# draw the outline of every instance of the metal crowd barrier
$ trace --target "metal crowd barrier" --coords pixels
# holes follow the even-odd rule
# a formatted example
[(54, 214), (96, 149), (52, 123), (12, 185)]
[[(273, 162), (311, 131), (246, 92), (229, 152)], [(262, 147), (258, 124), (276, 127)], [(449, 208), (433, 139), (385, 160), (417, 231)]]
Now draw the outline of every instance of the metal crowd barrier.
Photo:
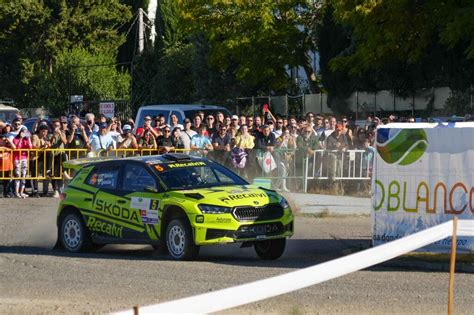
[(307, 158), (305, 162), (305, 184), (304, 191), (307, 192), (308, 181), (316, 179), (325, 180), (370, 180), (371, 178), (374, 153), (363, 150), (349, 150), (345, 151), (327, 150), (316, 150), (313, 155)]

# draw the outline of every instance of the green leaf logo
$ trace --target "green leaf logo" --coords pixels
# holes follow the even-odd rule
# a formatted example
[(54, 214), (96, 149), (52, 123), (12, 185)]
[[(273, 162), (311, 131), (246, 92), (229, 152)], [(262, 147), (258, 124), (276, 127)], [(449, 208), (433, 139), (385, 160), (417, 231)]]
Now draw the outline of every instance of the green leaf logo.
[(392, 164), (396, 163), (400, 165), (409, 165), (421, 158), (428, 146), (428, 142), (426, 133), (424, 129), (403, 129), (391, 136), (389, 136), (390, 129), (386, 128), (381, 128), (377, 130), (377, 151), (381, 158), (387, 163)]

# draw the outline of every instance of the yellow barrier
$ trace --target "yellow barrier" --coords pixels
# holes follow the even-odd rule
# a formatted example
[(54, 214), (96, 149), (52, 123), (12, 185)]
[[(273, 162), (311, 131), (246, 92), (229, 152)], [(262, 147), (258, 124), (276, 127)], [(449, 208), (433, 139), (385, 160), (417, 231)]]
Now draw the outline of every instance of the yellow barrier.
[[(121, 149), (105, 150), (97, 152), (89, 151), (86, 149), (16, 149), (14, 150), (1, 147), (0, 150), (0, 180), (13, 180), (17, 179), (32, 180), (61, 180), (65, 178), (65, 173), (70, 176), (70, 170), (63, 169), (63, 162), (68, 160), (80, 158), (99, 156), (110, 157), (116, 157), (120, 158), (134, 156), (146, 156), (166, 153), (162, 150), (145, 148), (139, 149)], [(27, 154), (28, 159), (26, 177), (19, 176), (15, 176), (15, 160), (23, 154)], [(169, 152), (172, 153), (183, 153), (188, 154), (191, 150), (181, 149), (176, 149)]]

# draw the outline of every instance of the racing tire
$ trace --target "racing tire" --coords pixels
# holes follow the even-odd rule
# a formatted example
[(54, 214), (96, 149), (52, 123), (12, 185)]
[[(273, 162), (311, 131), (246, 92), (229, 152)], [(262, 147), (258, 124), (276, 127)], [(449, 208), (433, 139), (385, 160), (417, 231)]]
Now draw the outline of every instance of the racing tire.
[(75, 213), (71, 213), (64, 216), (61, 221), (59, 237), (63, 246), (67, 251), (75, 253), (77, 252), (81, 252), (93, 249), (94, 245), (91, 240), (90, 233), (79, 214)]
[(275, 239), (262, 241), (258, 241), (254, 243), (254, 248), (257, 254), (261, 259), (266, 260), (273, 260), (281, 257), (285, 249), (286, 243), (286, 238), (281, 238), (279, 239)]
[(169, 253), (173, 259), (178, 260), (192, 260), (196, 258), (199, 252), (199, 246), (194, 244), (192, 231), (190, 226), (186, 219), (178, 218), (179, 219), (174, 219), (167, 224), (166, 235), (166, 245)]

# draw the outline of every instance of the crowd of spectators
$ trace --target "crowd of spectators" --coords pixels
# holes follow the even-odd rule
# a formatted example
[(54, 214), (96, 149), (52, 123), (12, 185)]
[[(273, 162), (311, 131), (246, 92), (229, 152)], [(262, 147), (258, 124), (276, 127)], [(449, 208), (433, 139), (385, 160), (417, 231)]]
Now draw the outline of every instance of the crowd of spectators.
[[(303, 117), (274, 115), (266, 108), (261, 115), (252, 116), (240, 115), (226, 116), (221, 112), (205, 116), (204, 112), (199, 112), (191, 119), (187, 118), (179, 122), (177, 116), (172, 115), (168, 124), (164, 116), (145, 116), (144, 121), (135, 123), (131, 118), (123, 122), (116, 118), (108, 118), (102, 115), (96, 118), (92, 113), (86, 113), (83, 119), (77, 116), (63, 117), (50, 121), (38, 119), (33, 126), (31, 133), (22, 123), (22, 118), (18, 117), (10, 123), (0, 122), (0, 173), (4, 178), (14, 174), (15, 180), (3, 180), (3, 196), (25, 198), (29, 196), (45, 196), (51, 182), (54, 197), (58, 197), (63, 185), (63, 180), (54, 179), (43, 182), (43, 193), (38, 193), (38, 179), (26, 183), (27, 172), (37, 175), (41, 173), (48, 178), (63, 178), (68, 176), (59, 165), (64, 160), (85, 156), (102, 155), (108, 151), (126, 149), (134, 150), (122, 150), (136, 154), (139, 150), (157, 153), (179, 152), (208, 157), (233, 169), (242, 176), (250, 180), (265, 173), (271, 173), (279, 179), (273, 182), (277, 190), (289, 191), (285, 178), (296, 172), (302, 172), (305, 157), (312, 157), (316, 150), (326, 150), (330, 152), (342, 152), (353, 149), (364, 150), (363, 158), (369, 161), (363, 165), (369, 165), (374, 155), (375, 130), (378, 125), (396, 121), (405, 122), (415, 122), (414, 117), (396, 118), (392, 115), (387, 118), (369, 117), (361, 126), (346, 117), (325, 116), (308, 112)], [(59, 149), (87, 149), (85, 153), (69, 156)], [(29, 149), (44, 149), (58, 149), (42, 155), (35, 150), (29, 153)], [(27, 184), (31, 185), (31, 192), (28, 196), (24, 190)], [(9, 149), (25, 149), (12, 151), (12, 159), (8, 159)]]

